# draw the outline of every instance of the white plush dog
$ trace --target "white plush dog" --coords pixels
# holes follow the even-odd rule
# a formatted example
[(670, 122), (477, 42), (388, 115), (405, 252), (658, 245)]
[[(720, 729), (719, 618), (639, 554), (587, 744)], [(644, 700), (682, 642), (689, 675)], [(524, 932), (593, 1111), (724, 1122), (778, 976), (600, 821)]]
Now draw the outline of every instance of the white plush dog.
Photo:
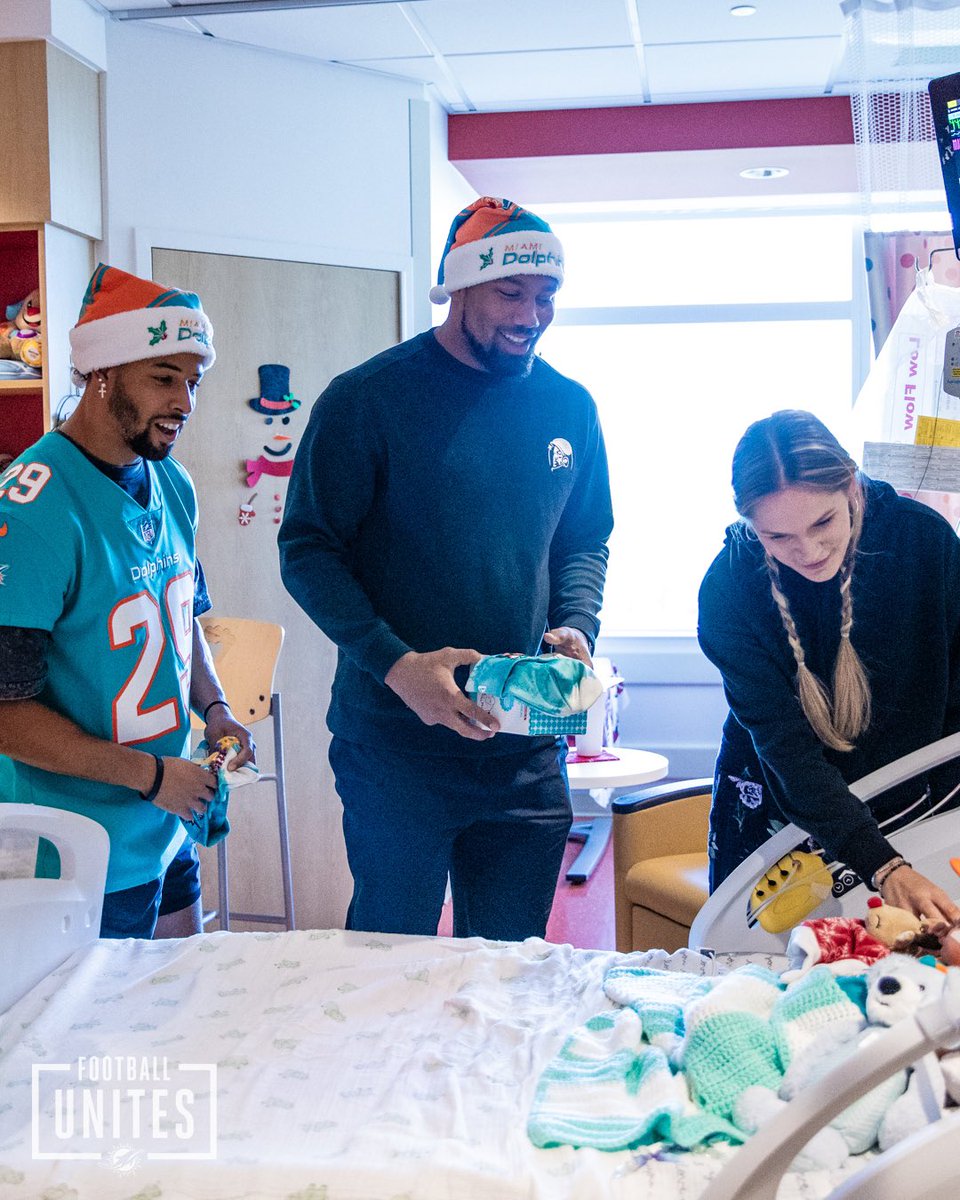
[[(825, 1034), (787, 1068), (778, 1094), (761, 1085), (747, 1088), (734, 1106), (734, 1120), (745, 1132), (754, 1132), (804, 1088), (853, 1055), (866, 1042), (879, 1036), (883, 1029), (908, 1016), (943, 992), (944, 973), (907, 955), (891, 954), (867, 969), (866, 1027), (854, 1036)], [(851, 1154), (861, 1153), (879, 1142), (881, 1149), (894, 1144), (938, 1116), (945, 1099), (943, 1077), (934, 1055), (928, 1055), (913, 1073), (908, 1088), (908, 1073), (901, 1070), (847, 1108), (809, 1142), (794, 1164), (797, 1169), (834, 1168), (842, 1165)]]

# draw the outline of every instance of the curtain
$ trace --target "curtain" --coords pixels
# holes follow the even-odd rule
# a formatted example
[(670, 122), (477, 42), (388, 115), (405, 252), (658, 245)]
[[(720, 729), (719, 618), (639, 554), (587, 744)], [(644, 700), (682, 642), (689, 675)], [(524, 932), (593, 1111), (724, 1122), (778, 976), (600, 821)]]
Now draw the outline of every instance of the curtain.
[(953, 251), (953, 242), (951, 233), (899, 232), (865, 231), (864, 236), (869, 308), (875, 353), (879, 353), (908, 295), (914, 290), (917, 269), (926, 269), (930, 263), (931, 251), (945, 247), (945, 252), (936, 254), (932, 262), (932, 277), (935, 282), (948, 286), (960, 286), (960, 262)]

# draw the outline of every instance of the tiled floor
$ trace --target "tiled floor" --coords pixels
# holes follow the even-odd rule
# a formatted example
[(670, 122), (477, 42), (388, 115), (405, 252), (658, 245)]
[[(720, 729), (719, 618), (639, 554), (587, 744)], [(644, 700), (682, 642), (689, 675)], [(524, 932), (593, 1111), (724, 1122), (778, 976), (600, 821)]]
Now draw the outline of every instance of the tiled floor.
[[(567, 943), (580, 948), (615, 949), (615, 928), (613, 902), (613, 865), (612, 842), (608, 844), (600, 862), (589, 880), (582, 884), (569, 884), (563, 876), (581, 849), (580, 843), (568, 842), (563, 868), (547, 930), (547, 940), (557, 943)], [(452, 916), (449, 903), (444, 910), (438, 930), (439, 935), (449, 936), (452, 930)]]

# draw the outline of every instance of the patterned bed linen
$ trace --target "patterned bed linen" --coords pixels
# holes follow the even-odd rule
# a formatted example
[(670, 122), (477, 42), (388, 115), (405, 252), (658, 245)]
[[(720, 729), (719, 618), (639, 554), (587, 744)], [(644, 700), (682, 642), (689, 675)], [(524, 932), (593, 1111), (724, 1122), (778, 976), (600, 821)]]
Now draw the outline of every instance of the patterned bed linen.
[[(527, 1138), (526, 1123), (537, 1079), (573, 1027), (612, 1005), (601, 990), (605, 971), (628, 956), (552, 945), (534, 938), (520, 944), (319, 931), (287, 933), (217, 933), (175, 942), (96, 942), (47, 978), (0, 1019), (0, 1200), (412, 1200), (587, 1200), (652, 1200), (700, 1197), (731, 1151), (727, 1146), (690, 1154), (536, 1148)], [(31, 1159), (31, 1077), (33, 1064), (68, 1063), (105, 1054), (217, 1064), (219, 1140), (214, 1161), (154, 1161), (141, 1154), (121, 1154), (96, 1162)], [(822, 1197), (860, 1165), (853, 1161), (845, 1172), (787, 1176), (781, 1198)], [(630, 956), (630, 961), (712, 975), (719, 963), (687, 951)]]

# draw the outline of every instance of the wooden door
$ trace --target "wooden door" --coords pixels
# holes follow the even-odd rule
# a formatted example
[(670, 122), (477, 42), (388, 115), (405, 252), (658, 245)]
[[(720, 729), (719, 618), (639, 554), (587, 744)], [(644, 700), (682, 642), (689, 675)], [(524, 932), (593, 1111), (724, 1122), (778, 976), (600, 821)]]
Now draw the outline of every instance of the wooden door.
[[(351, 888), (341, 833), (341, 810), (327, 761), (328, 733), (324, 722), (337, 652), (286, 593), (279, 576), (277, 533), (288, 480), (264, 475), (248, 487), (243, 462), (259, 457), (280, 431), (294, 453), (314, 401), (333, 377), (400, 340), (400, 280), (397, 272), (154, 248), (153, 274), (156, 281), (198, 293), (214, 327), (217, 361), (202, 384), (197, 408), (178, 446), (177, 455), (193, 476), (200, 502), (199, 553), (208, 580), (214, 613), (278, 622), (287, 630), (276, 679), (283, 698), (287, 790), (297, 924), (306, 928), (342, 927)], [(282, 913), (276, 814), (271, 791), (267, 785), (236, 794), (231, 802), (231, 908), (252, 912)], [(285, 426), (276, 416), (269, 427), (247, 401), (260, 395), (258, 367), (269, 362), (289, 367), (291, 393), (302, 402)], [(205, 907), (216, 906), (216, 852), (203, 854)], [(273, 763), (269, 721), (254, 727), (265, 765)], [(239, 523), (240, 506), (250, 503), (255, 515), (246, 526)]]

